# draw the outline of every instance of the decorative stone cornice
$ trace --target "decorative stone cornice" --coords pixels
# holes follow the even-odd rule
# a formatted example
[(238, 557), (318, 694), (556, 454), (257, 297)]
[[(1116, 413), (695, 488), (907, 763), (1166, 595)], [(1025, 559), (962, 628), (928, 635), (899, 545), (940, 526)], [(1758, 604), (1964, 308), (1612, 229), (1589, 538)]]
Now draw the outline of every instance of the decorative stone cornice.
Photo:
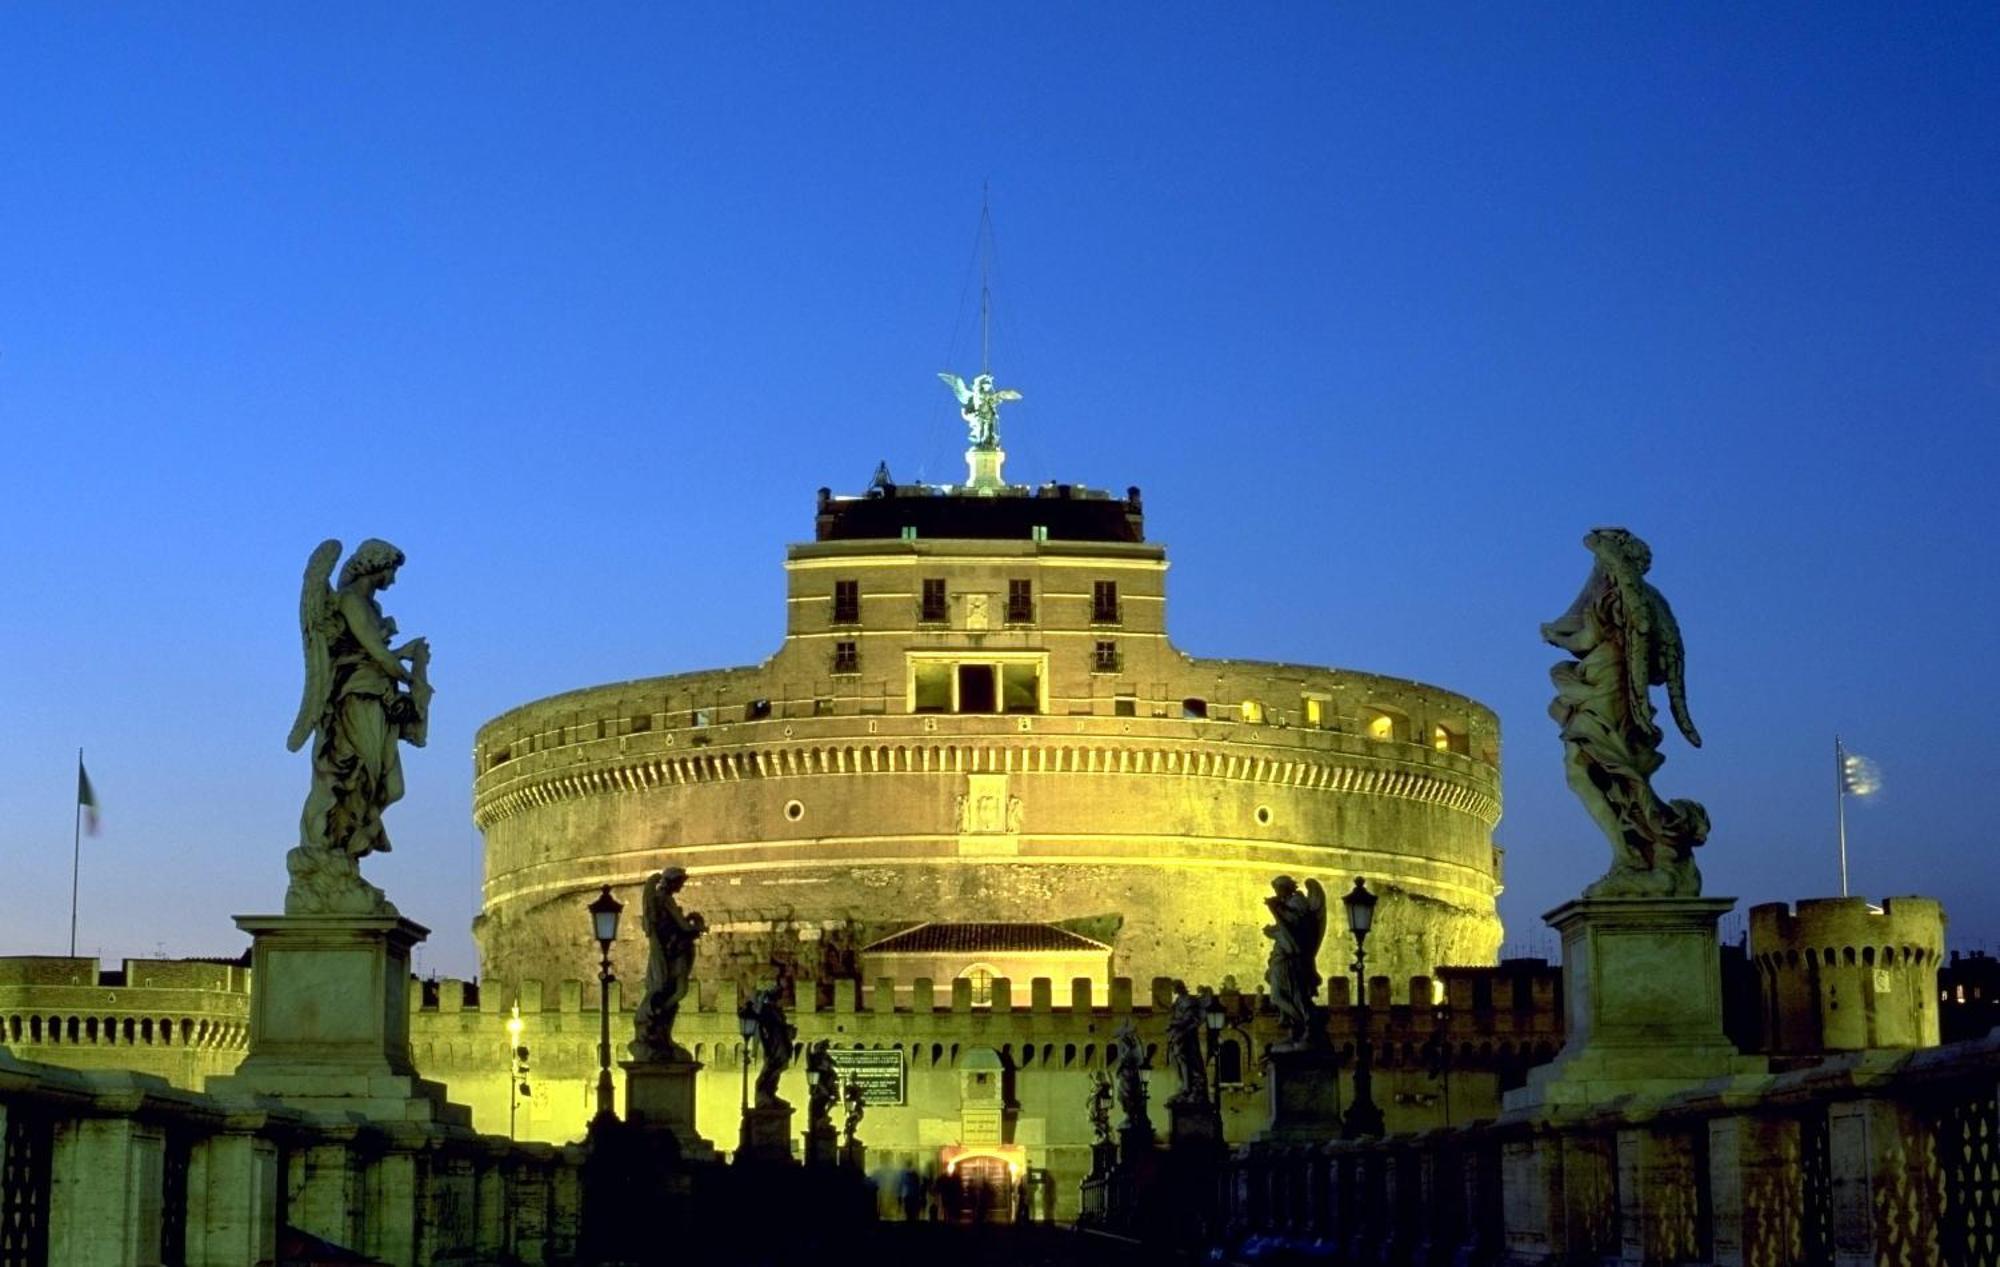
[(474, 820), (482, 830), (529, 810), (583, 797), (639, 793), (663, 787), (748, 781), (756, 779), (911, 773), (1021, 773), (1195, 777), (1292, 787), (1338, 795), (1386, 797), (1432, 805), (1473, 816), (1489, 831), (1501, 815), (1499, 798), (1438, 772), (1389, 761), (1369, 763), (1340, 756), (1252, 754), (1140, 743), (988, 742), (810, 744), (636, 755), (593, 765), (520, 774), (475, 798)]

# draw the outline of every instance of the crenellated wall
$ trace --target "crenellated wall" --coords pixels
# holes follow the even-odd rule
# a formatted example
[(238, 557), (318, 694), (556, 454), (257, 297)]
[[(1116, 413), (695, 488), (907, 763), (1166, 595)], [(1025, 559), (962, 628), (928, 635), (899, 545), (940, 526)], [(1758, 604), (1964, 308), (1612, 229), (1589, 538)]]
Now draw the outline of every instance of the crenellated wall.
[[(1058, 1217), (1071, 1217), (1079, 1179), (1089, 1170), (1091, 1141), (1085, 1105), (1092, 1072), (1108, 1067), (1110, 1035), (1131, 1019), (1156, 1054), (1150, 1081), (1156, 1123), (1165, 1130), (1164, 1099), (1177, 1088), (1162, 1052), (1172, 983), (1163, 977), (1139, 989), (1126, 977), (1095, 989), (1089, 980), (994, 981), (992, 1006), (973, 1006), (970, 981), (919, 981), (899, 993), (887, 978), (865, 987), (853, 980), (799, 981), (790, 1015), (803, 1045), (824, 1038), (836, 1046), (899, 1051), (906, 1066), (907, 1104), (870, 1106), (861, 1130), (873, 1167), (935, 1165), (939, 1149), (960, 1137), (960, 1066), (975, 1051), (996, 1053), (1005, 1069), (1014, 1142), (1026, 1147), (1029, 1165), (1050, 1170), (1057, 1178)], [(1393, 1129), (1417, 1130), (1494, 1115), (1501, 1090), (1520, 1084), (1527, 1068), (1551, 1058), (1562, 1042), (1558, 972), (1539, 960), (1397, 980), (1377, 976), (1371, 983), (1371, 1037), (1376, 1063), (1376, 1091)], [(594, 1109), (599, 1017), (596, 983), (523, 981), (517, 993), (448, 980), (426, 984), (411, 1020), (413, 1056), (424, 1076), (445, 1082), (454, 1100), (471, 1105), (477, 1129), (505, 1134), (509, 1119), (509, 1015), (519, 1004), (522, 1044), (529, 1048), (528, 1094), (513, 1105), (516, 1137), (554, 1142), (577, 1138)], [(733, 1149), (745, 1074), (733, 983), (703, 981), (691, 988), (675, 1034), (706, 1067), (697, 1081), (697, 1127), (721, 1148)], [(1265, 1126), (1267, 1106), (1260, 1061), (1281, 1030), (1264, 997), (1230, 990), (1221, 994), (1231, 1022), (1223, 1037), (1225, 1133), (1232, 1141), (1248, 1140)], [(1329, 1033), (1351, 1065), (1356, 1021), (1346, 978), (1329, 981)], [(633, 1029), (632, 1013), (615, 981), (611, 993), (614, 1059), (622, 1059)], [(801, 1061), (781, 1082), (781, 1094), (802, 1108), (806, 1102)], [(623, 1075), (615, 1079), (622, 1106)]]
[(83, 1069), (133, 1069), (163, 1078), (176, 1088), (199, 1090), (208, 1076), (233, 1071), (247, 1046), (250, 977), (249, 968), (233, 963), (199, 960), (125, 960), (120, 969), (102, 969), (95, 958), (0, 957), (0, 1044), (24, 1059)]

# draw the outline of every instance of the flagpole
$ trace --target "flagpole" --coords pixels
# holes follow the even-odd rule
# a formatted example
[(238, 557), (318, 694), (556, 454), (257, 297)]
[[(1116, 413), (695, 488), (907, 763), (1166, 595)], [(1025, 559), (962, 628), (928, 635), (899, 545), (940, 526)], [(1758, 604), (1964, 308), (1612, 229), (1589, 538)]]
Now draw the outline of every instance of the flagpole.
[[(80, 826), (83, 800), (79, 794), (73, 807), (73, 848), (72, 905), (70, 931), (69, 958), (75, 958), (78, 896), (78, 879), (80, 868)], [(77, 757), (78, 785), (80, 790), (83, 777), (82, 749), (79, 748)]]
[(1836, 793), (1841, 897), (1849, 896), (1849, 883), (1844, 808), (1847, 780), (1844, 754), (1839, 736), (1835, 735), (1836, 776)]

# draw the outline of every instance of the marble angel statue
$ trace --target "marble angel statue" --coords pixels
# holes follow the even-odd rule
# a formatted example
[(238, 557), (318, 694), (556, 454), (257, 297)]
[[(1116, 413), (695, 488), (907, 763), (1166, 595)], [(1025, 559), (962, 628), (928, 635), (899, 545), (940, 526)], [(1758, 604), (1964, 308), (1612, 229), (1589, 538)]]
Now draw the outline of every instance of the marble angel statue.
[(1684, 680), (1684, 647), (1677, 623), (1664, 597), (1643, 578), (1651, 566), (1651, 550), (1642, 540), (1623, 528), (1598, 528), (1583, 539), (1596, 561), (1579, 596), (1563, 616), (1540, 627), (1543, 639), (1573, 656), (1550, 669), (1557, 694), (1548, 709), (1561, 730), (1567, 782), (1611, 844), (1613, 862), (1608, 872), (1585, 890), (1587, 896), (1699, 896), (1702, 882), (1692, 853), (1709, 835), (1709, 818), (1703, 806), (1689, 799), (1662, 800), (1650, 783), (1664, 759), (1659, 751), (1663, 738), (1649, 690), (1662, 685), (1676, 726), (1693, 747), (1702, 742), (1687, 709)]
[(422, 637), (395, 645), (396, 623), (381, 611), (377, 595), (393, 585), (405, 554), (388, 542), (370, 538), (358, 545), (340, 570), (337, 585), (329, 584), (343, 546), (330, 538), (310, 555), (303, 582), (300, 615), (306, 679), (299, 711), (286, 743), (293, 752), (310, 743), (313, 781), (301, 817), (299, 845), (288, 854), (287, 913), (394, 914), (379, 889), (360, 878), (358, 859), (391, 848), (382, 820), (383, 811), (405, 793), (398, 745), (425, 743), (432, 690), (428, 680), (429, 647)]
[(1315, 965), (1326, 927), (1326, 894), (1317, 879), (1307, 878), (1303, 889), (1290, 877), (1280, 875), (1272, 881), (1273, 894), (1264, 900), (1275, 921), (1262, 931), (1272, 942), (1267, 961), (1266, 981), (1271, 1001), (1287, 1031), (1287, 1038), (1273, 1047), (1282, 1050), (1297, 1050), (1326, 1041), (1315, 1000), (1323, 979)]

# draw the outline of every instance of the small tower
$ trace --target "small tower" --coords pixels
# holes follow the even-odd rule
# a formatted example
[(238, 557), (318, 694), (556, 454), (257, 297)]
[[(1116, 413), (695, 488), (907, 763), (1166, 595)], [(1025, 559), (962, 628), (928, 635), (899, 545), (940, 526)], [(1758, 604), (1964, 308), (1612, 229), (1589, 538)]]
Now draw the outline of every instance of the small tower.
[(1910, 896), (1887, 899), (1879, 909), (1862, 898), (1805, 899), (1795, 909), (1783, 902), (1758, 905), (1750, 911), (1750, 955), (1759, 979), (1765, 1052), (1782, 1056), (1810, 1056), (1865, 1049), (1928, 1047), (1940, 1043), (1936, 980), (1942, 953), (1945, 916), (1938, 900)]

